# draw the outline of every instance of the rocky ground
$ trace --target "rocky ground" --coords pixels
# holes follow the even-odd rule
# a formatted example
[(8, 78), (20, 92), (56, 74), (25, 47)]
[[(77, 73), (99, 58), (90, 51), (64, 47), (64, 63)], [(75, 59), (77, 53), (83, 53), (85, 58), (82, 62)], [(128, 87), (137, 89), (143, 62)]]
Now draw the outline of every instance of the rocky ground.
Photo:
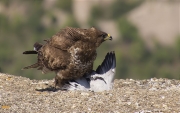
[(139, 113), (173, 113), (180, 112), (180, 81), (178, 80), (162, 79), (158, 79), (154, 78), (146, 80), (136, 80), (130, 79), (122, 80), (124, 79), (116, 80), (113, 89), (114, 90), (95, 93), (96, 92), (74, 91), (60, 91), (62, 90), (53, 91), (53, 80), (31, 80), (27, 78), (0, 73), (0, 113), (8, 113), (12, 112), (23, 113), (30, 113), (28, 112), (37, 113), (44, 113), (67, 112), (102, 112)]

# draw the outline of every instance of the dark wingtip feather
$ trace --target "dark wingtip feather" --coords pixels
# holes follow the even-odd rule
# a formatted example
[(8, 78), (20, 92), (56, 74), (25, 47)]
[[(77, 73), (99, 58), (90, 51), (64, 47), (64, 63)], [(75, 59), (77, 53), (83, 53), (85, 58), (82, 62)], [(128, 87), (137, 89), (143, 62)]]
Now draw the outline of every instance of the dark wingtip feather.
[(23, 54), (37, 54), (39, 52), (32, 50), (28, 51), (24, 51)]
[(100, 64), (96, 70), (97, 73), (99, 74), (103, 74), (110, 70), (111, 69), (115, 68), (116, 66), (116, 61), (115, 52), (113, 51), (108, 53), (106, 54), (108, 55), (106, 55), (104, 60), (101, 65)]
[(116, 58), (114, 50), (113, 52), (112, 55), (113, 53), (112, 58), (112, 62), (113, 66), (112, 64), (112, 69), (116, 68)]
[(104, 73), (104, 72), (102, 68), (100, 64), (96, 70), (96, 73), (100, 74)]

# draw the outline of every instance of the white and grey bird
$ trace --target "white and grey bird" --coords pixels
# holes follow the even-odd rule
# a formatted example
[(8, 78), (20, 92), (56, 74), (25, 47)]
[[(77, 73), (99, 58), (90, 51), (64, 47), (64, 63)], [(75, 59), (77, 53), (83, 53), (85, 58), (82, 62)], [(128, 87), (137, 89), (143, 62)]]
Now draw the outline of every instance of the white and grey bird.
[(116, 59), (114, 51), (112, 52), (107, 53), (104, 60), (101, 65), (99, 65), (95, 72), (94, 69), (90, 74), (86, 75), (83, 76), (83, 77), (76, 79), (67, 81), (65, 85), (60, 89), (65, 90), (77, 90), (90, 91), (99, 92), (112, 89), (113, 85), (114, 78), (115, 74), (116, 63)]

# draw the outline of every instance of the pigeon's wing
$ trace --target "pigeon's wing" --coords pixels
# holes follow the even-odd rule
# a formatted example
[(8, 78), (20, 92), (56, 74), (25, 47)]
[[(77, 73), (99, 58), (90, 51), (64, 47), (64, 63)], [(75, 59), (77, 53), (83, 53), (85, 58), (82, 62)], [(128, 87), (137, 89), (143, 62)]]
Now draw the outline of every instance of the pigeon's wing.
[(90, 86), (88, 79), (84, 77), (74, 80), (70, 80), (60, 89), (65, 90), (82, 90), (86, 91), (89, 90)]
[(101, 65), (100, 64), (96, 70), (97, 75), (98, 74), (102, 74), (101, 75), (105, 73), (106, 73), (112, 69), (115, 69), (116, 67), (116, 60), (114, 51), (107, 53), (107, 55), (106, 55), (104, 60)]
[(100, 64), (96, 70), (96, 73), (91, 74), (90, 82), (90, 86), (91, 90), (97, 92), (101, 91), (108, 90), (112, 89), (113, 82), (115, 74), (116, 62), (115, 54), (114, 52), (111, 52), (107, 53), (107, 54), (104, 60), (101, 65)]

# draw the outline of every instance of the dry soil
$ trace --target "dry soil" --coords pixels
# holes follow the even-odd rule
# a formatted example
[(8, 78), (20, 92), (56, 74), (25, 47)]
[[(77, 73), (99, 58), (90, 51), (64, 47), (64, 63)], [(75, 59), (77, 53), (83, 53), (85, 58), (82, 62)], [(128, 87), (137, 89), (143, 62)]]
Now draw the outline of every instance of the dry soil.
[(53, 80), (31, 80), (27, 78), (23, 77), (10, 75), (2, 73), (0, 73), (0, 113), (10, 113), (14, 112), (21, 113), (41, 113), (74, 112), (100, 112), (131, 113), (173, 113), (180, 112), (180, 81), (178, 80), (162, 79), (164, 78), (158, 79), (154, 78), (145, 80), (138, 80), (128, 79), (124, 80), (124, 79), (115, 80), (113, 90), (109, 91), (99, 92), (75, 91), (64, 91), (58, 90), (54, 91), (52, 85), (53, 87)]

